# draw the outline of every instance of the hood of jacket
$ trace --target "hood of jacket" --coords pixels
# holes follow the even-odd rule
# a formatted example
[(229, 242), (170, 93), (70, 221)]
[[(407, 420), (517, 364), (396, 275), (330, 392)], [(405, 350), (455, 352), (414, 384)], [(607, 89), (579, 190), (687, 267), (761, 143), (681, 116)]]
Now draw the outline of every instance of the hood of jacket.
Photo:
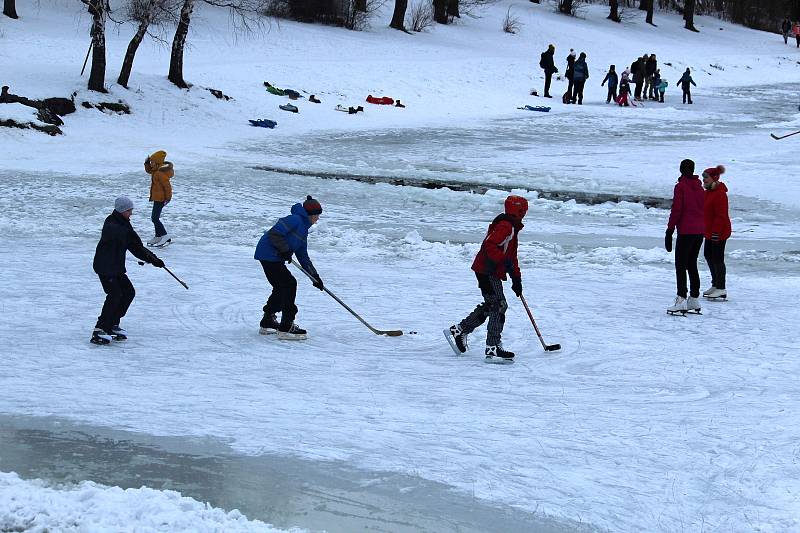
[(292, 206), (291, 210), (291, 214), (294, 215), (300, 216), (307, 228), (311, 227), (311, 223), (310, 218), (307, 212), (301, 203), (297, 203)]
[(728, 189), (726, 185), (722, 182), (717, 180), (716, 185), (713, 189), (708, 189), (707, 192), (710, 193), (722, 192), (727, 193)]

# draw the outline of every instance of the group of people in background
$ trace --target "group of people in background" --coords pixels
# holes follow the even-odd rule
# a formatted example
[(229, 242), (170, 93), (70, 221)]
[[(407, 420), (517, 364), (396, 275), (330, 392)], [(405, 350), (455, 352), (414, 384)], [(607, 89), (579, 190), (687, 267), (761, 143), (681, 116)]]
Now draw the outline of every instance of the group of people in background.
[[(694, 174), (695, 162), (687, 158), (680, 163), (680, 176), (674, 189), (672, 206), (665, 235), (665, 249), (671, 253), (673, 249), (673, 233), (677, 229), (678, 234), (675, 244), (675, 262), (677, 294), (674, 304), (666, 310), (671, 314), (699, 313), (701, 308), (700, 301), (700, 280), (697, 263), (700, 250), (704, 245), (704, 255), (711, 273), (711, 285), (702, 295), (710, 299), (727, 299), (724, 251), (732, 230), (728, 207), (727, 187), (720, 179), (726, 168), (721, 165), (705, 169), (701, 178)], [(687, 273), (690, 281), (687, 289)]]
[(783, 20), (781, 27), (781, 32), (783, 36), (785, 44), (788, 44), (788, 41), (790, 34), (794, 36), (797, 44), (797, 48), (800, 48), (800, 21), (796, 21), (793, 23), (788, 17)]
[[(669, 83), (661, 75), (656, 54), (645, 54), (633, 62), (631, 66), (619, 74), (615, 65), (611, 65), (600, 86), (607, 86), (607, 103), (615, 102), (620, 106), (636, 106), (635, 102), (649, 100), (664, 103), (664, 96)], [(586, 53), (582, 51), (578, 56), (573, 48), (566, 57), (566, 68), (565, 75), (568, 85), (562, 97), (562, 102), (566, 104), (583, 104), (585, 82), (589, 79), (589, 71)], [(552, 98), (550, 91), (553, 75), (559, 71), (554, 61), (555, 46), (551, 43), (541, 55), (539, 66), (544, 72), (545, 80), (543, 97)], [(691, 86), (696, 84), (691, 76), (691, 72), (688, 67), (677, 84), (683, 90), (683, 104), (692, 104)]]

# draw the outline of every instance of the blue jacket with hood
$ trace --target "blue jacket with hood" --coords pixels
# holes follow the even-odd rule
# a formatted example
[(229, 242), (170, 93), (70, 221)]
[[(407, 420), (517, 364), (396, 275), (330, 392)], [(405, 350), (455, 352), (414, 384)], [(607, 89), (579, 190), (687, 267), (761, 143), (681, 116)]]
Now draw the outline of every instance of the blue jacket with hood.
[(301, 203), (295, 203), (291, 209), (291, 215), (279, 219), (273, 227), (262, 235), (258, 243), (254, 256), (256, 260), (279, 262), (283, 261), (279, 254), (287, 252), (294, 254), (302, 267), (314, 277), (319, 277), (308, 255), (307, 248), (307, 241), (308, 231), (312, 224), (308, 214)]

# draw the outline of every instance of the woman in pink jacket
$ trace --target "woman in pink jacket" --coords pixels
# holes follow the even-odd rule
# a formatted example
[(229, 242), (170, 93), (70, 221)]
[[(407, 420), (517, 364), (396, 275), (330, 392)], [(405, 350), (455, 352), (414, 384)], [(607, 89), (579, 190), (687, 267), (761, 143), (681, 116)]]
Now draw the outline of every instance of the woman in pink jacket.
[[(701, 307), (699, 302), (700, 288), (700, 279), (697, 264), (698, 256), (703, 243), (704, 233), (704, 206), (705, 194), (703, 186), (698, 176), (694, 174), (695, 162), (686, 158), (680, 165), (681, 175), (674, 189), (672, 206), (665, 237), (665, 247), (668, 252), (672, 252), (672, 234), (677, 227), (678, 233), (675, 248), (675, 263), (677, 287), (677, 296), (673, 305), (666, 310), (670, 314), (691, 312), (699, 314)], [(690, 291), (687, 291), (687, 272), (689, 277)]]

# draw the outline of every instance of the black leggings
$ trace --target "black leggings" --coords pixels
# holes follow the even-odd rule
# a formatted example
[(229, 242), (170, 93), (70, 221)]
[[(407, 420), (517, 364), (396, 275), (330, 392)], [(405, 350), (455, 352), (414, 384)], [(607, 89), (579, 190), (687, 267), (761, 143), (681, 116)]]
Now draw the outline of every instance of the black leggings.
[(700, 289), (700, 281), (697, 263), (698, 256), (703, 243), (703, 234), (681, 235), (679, 234), (676, 240), (675, 251), (675, 264), (677, 287), (677, 295), (686, 298), (687, 296), (687, 272), (689, 277), (690, 287), (690, 295), (695, 298), (699, 297)]
[(116, 276), (99, 276), (106, 298), (100, 315), (97, 320), (96, 327), (104, 330), (108, 332), (115, 326), (119, 326), (120, 321), (125, 315), (135, 296), (135, 291), (133, 286), (126, 274)]
[(584, 87), (586, 81), (584, 80), (574, 81), (574, 90), (572, 100), (573, 104), (577, 101), (578, 104), (582, 104)]
[(704, 248), (704, 256), (711, 272), (712, 286), (718, 289), (726, 289), (726, 267), (724, 261), (724, 256), (726, 240), (713, 241), (706, 238)]

